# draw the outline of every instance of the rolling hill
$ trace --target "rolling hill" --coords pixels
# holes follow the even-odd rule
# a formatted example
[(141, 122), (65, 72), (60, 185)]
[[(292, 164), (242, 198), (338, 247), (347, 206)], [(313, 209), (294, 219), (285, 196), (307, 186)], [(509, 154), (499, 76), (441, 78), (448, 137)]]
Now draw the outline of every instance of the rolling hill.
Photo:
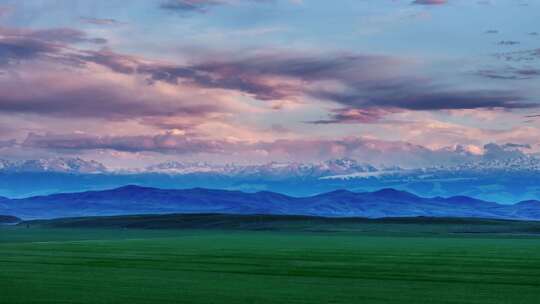
[(111, 229), (160, 229), (229, 230), (256, 231), (270, 231), (330, 233), (355, 233), (395, 235), (435, 235), (462, 234), (519, 234), (536, 235), (540, 233), (540, 221), (524, 221), (489, 219), (459, 218), (436, 218), (428, 217), (372, 219), (362, 218), (346, 218), (303, 216), (273, 215), (190, 214), (167, 214), (165, 215), (134, 215), (95, 217), (83, 217), (25, 221), (21, 225), (32, 228), (71, 228), (78, 229), (82, 228)]
[(0, 225), (11, 224), (15, 224), (21, 222), (21, 219), (18, 218), (14, 216), (6, 215), (0, 215)]
[(540, 201), (526, 201), (511, 205), (503, 205), (462, 196), (446, 198), (441, 197), (425, 198), (403, 191), (385, 189), (373, 192), (364, 192), (358, 193), (345, 190), (340, 190), (308, 197), (293, 197), (272, 192), (245, 193), (238, 191), (214, 190), (198, 188), (183, 190), (173, 190), (134, 186), (126, 186), (110, 190), (58, 194), (20, 199), (6, 199), (0, 202), (0, 214), (12, 215), (25, 219), (47, 219), (65, 217), (123, 215), (131, 214), (208, 213), (233, 214), (296, 215), (330, 217), (359, 217), (374, 218), (397, 217), (460, 217), (540, 220)]

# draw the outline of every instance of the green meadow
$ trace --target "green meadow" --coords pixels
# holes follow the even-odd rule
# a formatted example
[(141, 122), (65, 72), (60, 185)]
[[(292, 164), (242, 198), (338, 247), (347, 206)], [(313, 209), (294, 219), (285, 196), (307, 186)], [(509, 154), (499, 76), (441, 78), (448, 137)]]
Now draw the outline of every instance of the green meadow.
[(205, 303), (415, 303), (540, 304), (540, 238), (533, 235), (422, 233), (416, 225), (410, 234), (405, 226), (403, 233), (374, 231), (372, 224), (369, 232), (346, 232), (278, 230), (267, 231), (210, 229), (198, 230), (185, 229), (57, 228), (20, 225), (0, 228), (0, 303)]

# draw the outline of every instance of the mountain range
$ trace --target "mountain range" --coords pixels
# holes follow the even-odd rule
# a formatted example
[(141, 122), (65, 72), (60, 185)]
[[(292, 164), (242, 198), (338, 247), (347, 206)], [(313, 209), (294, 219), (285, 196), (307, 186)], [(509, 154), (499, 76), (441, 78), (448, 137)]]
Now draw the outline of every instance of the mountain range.
[(49, 159), (38, 159), (18, 161), (0, 160), (0, 172), (51, 172), (64, 173), (87, 174), (104, 173), (108, 171), (104, 165), (96, 161), (90, 160), (90, 161), (79, 158), (53, 158)]
[(403, 191), (384, 189), (372, 192), (355, 192), (340, 190), (307, 197), (294, 197), (267, 191), (252, 193), (246, 193), (238, 191), (214, 190), (198, 188), (182, 190), (163, 189), (135, 186), (126, 186), (110, 190), (57, 194), (19, 199), (1, 198), (0, 203), (0, 214), (14, 216), (24, 219), (45, 219), (67, 217), (123, 215), (130, 214), (209, 213), (232, 214), (297, 215), (332, 217), (359, 217), (374, 218), (397, 217), (463, 217), (532, 220), (540, 220), (540, 201), (525, 201), (512, 205), (504, 205), (463, 196), (425, 198)]
[(457, 172), (486, 171), (511, 171), (540, 172), (540, 159), (532, 156), (521, 156), (505, 159), (495, 159), (461, 163), (452, 165), (405, 169), (398, 166), (378, 166), (351, 159), (343, 158), (311, 163), (287, 162), (273, 162), (251, 165), (241, 165), (232, 163), (226, 164), (213, 164), (206, 162), (185, 162), (171, 161), (152, 165), (144, 168), (134, 169), (111, 170), (101, 163), (93, 160), (86, 160), (79, 158), (59, 158), (12, 161), (0, 159), (0, 172), (32, 172), (36, 173), (45, 172), (80, 174), (141, 174), (148, 173), (177, 175), (200, 174), (210, 174), (232, 176), (281, 178), (300, 177), (313, 177), (327, 179), (366, 177), (386, 175), (407, 174), (414, 172), (431, 173), (445, 171)]
[(17, 161), (12, 161), (0, 159), (0, 172), (47, 172), (81, 174), (136, 174), (151, 173), (177, 175), (197, 174), (211, 174), (232, 176), (291, 177), (346, 178), (402, 174), (409, 174), (413, 172), (419, 172), (428, 173), (444, 171), (460, 172), (483, 171), (491, 171), (540, 172), (540, 159), (535, 156), (523, 156), (501, 159), (489, 159), (461, 163), (453, 165), (446, 165), (405, 169), (398, 166), (388, 166), (374, 165), (347, 158), (308, 163), (292, 162), (271, 162), (262, 164), (244, 165), (231, 163), (225, 164), (214, 164), (206, 162), (186, 162), (172, 161), (151, 165), (144, 168), (132, 169), (111, 170), (101, 163), (93, 160), (86, 160), (79, 158), (62, 158), (36, 159)]
[(540, 159), (525, 154), (504, 158), (486, 158), (473, 162), (465, 162), (453, 165), (418, 168), (403, 168), (395, 166), (377, 166), (350, 159), (337, 159), (312, 163), (285, 162), (281, 163), (275, 162), (253, 165), (226, 164), (219, 165), (202, 162), (166, 162), (135, 170), (110, 170), (98, 162), (74, 158), (43, 159), (20, 161), (0, 161), (0, 195), (15, 198), (19, 198), (65, 192), (79, 192), (89, 190), (103, 190), (131, 184), (160, 188), (187, 189), (196, 187), (235, 190), (247, 192), (270, 191), (295, 196), (311, 196), (340, 189), (345, 189), (356, 192), (372, 191), (383, 188), (393, 188), (410, 192), (422, 196), (451, 196), (462, 195), (484, 200), (505, 203), (527, 200), (540, 200), (540, 187), (536, 181), (540, 179)]

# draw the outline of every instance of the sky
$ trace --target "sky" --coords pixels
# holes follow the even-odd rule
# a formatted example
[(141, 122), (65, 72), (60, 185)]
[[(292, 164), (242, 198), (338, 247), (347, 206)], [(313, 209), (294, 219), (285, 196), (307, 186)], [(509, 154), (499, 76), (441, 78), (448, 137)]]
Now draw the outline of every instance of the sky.
[(79, 157), (100, 161), (111, 167), (138, 167), (169, 160), (248, 163), (279, 161), (316, 161), (346, 157), (366, 162), (407, 166), (437, 165), (495, 152), (540, 153), (540, 0), (228, 0), (34, 0), (30, 1), (0, 0), (0, 159), (29, 159), (47, 157)]

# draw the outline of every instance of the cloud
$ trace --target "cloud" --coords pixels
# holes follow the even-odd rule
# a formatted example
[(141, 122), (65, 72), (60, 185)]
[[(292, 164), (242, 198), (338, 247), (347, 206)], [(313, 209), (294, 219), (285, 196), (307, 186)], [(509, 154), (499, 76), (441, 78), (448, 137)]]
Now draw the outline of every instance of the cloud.
[(483, 146), (467, 145), (457, 145), (436, 149), (432, 149), (402, 141), (389, 141), (360, 137), (346, 137), (335, 139), (314, 138), (310, 139), (280, 139), (269, 141), (250, 142), (246, 141), (234, 141), (223, 139), (212, 139), (187, 135), (180, 132), (170, 131), (155, 135), (121, 136), (97, 136), (85, 134), (40, 134), (30, 133), (21, 144), (22, 149), (42, 149), (65, 153), (98, 150), (115, 151), (125, 153), (160, 153), (187, 157), (201, 155), (217, 155), (230, 160), (237, 159), (263, 162), (271, 160), (308, 162), (339, 158), (352, 158), (375, 164), (398, 165), (409, 167), (460, 164), (464, 162), (488, 160), (504, 160), (526, 156), (522, 150), (527, 150), (531, 147), (526, 144), (517, 144), (513, 143), (501, 144), (490, 143)]
[[(226, 98), (226, 94), (216, 94), (194, 90), (182, 89), (171, 91), (165, 86), (149, 86), (144, 80), (122, 75), (115, 75), (102, 68), (89, 68), (82, 70), (59, 69), (54, 63), (34, 63), (20, 65), (17, 70), (16, 77), (0, 77), (0, 112), (11, 115), (22, 114), (65, 119), (84, 118), (113, 121), (118, 120), (134, 120), (158, 126), (160, 121), (155, 117), (183, 118), (184, 123), (193, 125), (210, 117), (218, 121), (220, 113), (235, 112)], [(35, 73), (36, 69), (42, 72)]]
[[(466, 91), (450, 88), (446, 88), (409, 76), (395, 76), (391, 66), (400, 63), (398, 59), (374, 56), (350, 55), (336, 55), (338, 56), (304, 57), (259, 57), (230, 62), (210, 62), (170, 71), (166, 71), (162, 74), (152, 73), (153, 79), (161, 80), (170, 77), (188, 77), (199, 85), (237, 90), (252, 94), (258, 99), (267, 100), (296, 97), (302, 95), (306, 95), (339, 103), (346, 106), (361, 109), (368, 107), (391, 108), (418, 110), (463, 109), (503, 107), (501, 108), (525, 108), (533, 106), (525, 101), (518, 93), (501, 90), (470, 90)], [(317, 83), (330, 82), (336, 83), (342, 88), (331, 88)]]
[(53, 54), (59, 51), (60, 47), (57, 45), (36, 40), (29, 39), (13, 38), (2, 37), (0, 40), (0, 64), (6, 64), (32, 59), (46, 55)]
[(12, 7), (4, 6), (0, 6), (0, 18), (2, 18), (6, 16), (8, 16), (13, 12), (13, 8)]
[(152, 136), (151, 135), (131, 136), (98, 136), (83, 134), (50, 134), (40, 135), (33, 133), (29, 134), (22, 144), (23, 147), (59, 150), (92, 150), (103, 149), (127, 152), (138, 152), (147, 151), (165, 153), (185, 154), (202, 153), (222, 153), (228, 147), (230, 151), (232, 144), (225, 141), (213, 140), (207, 140), (195, 138), (176, 133), (171, 131), (166, 133)]
[[(272, 51), (235, 55), (227, 54), (208, 56), (188, 57), (185, 64), (157, 61), (141, 57), (117, 53), (107, 49), (87, 50), (76, 48), (70, 44), (86, 40), (86, 33), (63, 29), (41, 30), (4, 29), (12, 38), (0, 38), (0, 50), (10, 62), (37, 59), (41, 61), (20, 65), (18, 77), (0, 79), (0, 111), (6, 113), (33, 114), (64, 118), (80, 117), (113, 120), (134, 120), (160, 128), (193, 128), (209, 118), (222, 120), (236, 112), (242, 96), (249, 96), (260, 101), (291, 102), (324, 101), (340, 107), (330, 111), (328, 118), (310, 122), (318, 124), (343, 123), (378, 123), (390, 114), (402, 111), (431, 111), (461, 109), (516, 109), (537, 107), (518, 92), (508, 90), (462, 89), (442, 84), (438, 80), (411, 74), (416, 66), (400, 58), (361, 54), (348, 54), (298, 53), (287, 51)], [(225, 96), (236, 96), (236, 101), (226, 100)], [(17, 90), (24, 85), (29, 90)], [(187, 122), (179, 122), (183, 116)]]
[(106, 49), (102, 50), (96, 51), (87, 50), (73, 56), (73, 58), (80, 64), (91, 63), (95, 63), (107, 67), (113, 71), (118, 73), (127, 74), (134, 74), (138, 70), (140, 65), (142, 65), (141, 60), (133, 56), (124, 55), (116, 53)]
[(508, 109), (531, 108), (539, 106), (533, 103), (527, 102), (518, 93), (509, 91), (499, 90), (476, 90), (472, 91), (450, 90), (441, 90), (433, 87), (425, 86), (419, 86), (413, 83), (404, 83), (391, 86), (386, 90), (378, 86), (370, 87), (350, 92), (318, 92), (320, 98), (337, 101), (342, 104), (357, 108), (368, 107), (378, 107), (403, 109), (419, 111), (434, 110), (467, 109), (476, 109), (481, 108), (488, 109), (501, 108)]
[[(404, 73), (400, 69), (411, 64), (401, 59), (388, 56), (353, 54), (304, 54), (281, 51), (240, 55), (202, 57), (182, 65), (171, 63), (157, 62), (143, 58), (116, 53), (109, 50), (72, 50), (62, 43), (77, 43), (88, 39), (84, 32), (69, 29), (25, 30), (3, 29), (8, 37), (0, 39), (0, 52), (4, 54), (4, 60), (17, 60), (39, 58), (55, 59), (78, 68), (94, 64), (105, 66), (114, 72), (135, 77), (143, 76), (150, 85), (158, 82), (187, 87), (193, 90), (204, 89), (225, 90), (239, 94), (247, 94), (258, 100), (267, 101), (302, 100), (313, 98), (340, 104), (346, 110), (334, 110), (328, 119), (321, 119), (315, 123), (357, 122), (361, 123), (374, 122), (395, 111), (404, 110), (422, 111), (431, 110), (494, 108), (514, 109), (536, 107), (534, 103), (529, 102), (517, 92), (507, 90), (459, 89), (440, 84), (436, 80)], [(65, 95), (75, 100), (88, 100), (96, 92), (108, 97), (110, 108), (105, 106), (109, 113), (116, 113), (120, 110), (111, 106), (116, 105), (127, 105), (113, 101), (131, 98), (105, 84), (103, 88), (89, 87), (71, 91)], [(12, 94), (6, 94), (6, 99), (0, 106), (5, 111), (16, 111), (41, 110), (51, 113), (56, 106), (47, 106), (55, 97), (39, 96), (33, 100), (11, 100)], [(143, 106), (140, 111), (152, 115), (159, 111), (148, 103), (135, 103)], [(535, 69), (523, 70), (513, 72), (521, 77), (535, 77)], [(80, 105), (78, 113), (93, 113), (92, 109)], [(496, 74), (480, 71), (483, 76), (494, 78)], [(62, 107), (62, 101), (55, 103)]]
[(248, 93), (261, 100), (277, 100), (283, 98), (297, 97), (305, 93), (302, 83), (322, 81), (345, 80), (349, 77), (366, 78), (368, 73), (361, 71), (372, 67), (371, 74), (378, 74), (377, 69), (384, 70), (391, 64), (399, 62), (395, 59), (379, 56), (347, 55), (320, 55), (314, 56), (283, 53), (276, 53), (242, 57), (237, 59), (221, 60), (210, 58), (205, 58), (188, 65), (182, 65), (155, 63), (144, 63), (135, 58), (110, 52), (88, 52), (80, 59), (104, 65), (117, 72), (130, 74), (136, 73), (149, 75), (149, 81), (160, 81), (175, 84), (182, 82), (204, 87), (226, 89)]
[(17, 141), (14, 139), (10, 139), (12, 140), (0, 140), (0, 149), (4, 148), (8, 148), (13, 147), (17, 145)]
[(447, 0), (416, 0), (412, 2), (412, 4), (423, 5), (442, 5), (447, 4)]
[(206, 11), (209, 7), (219, 5), (226, 3), (225, 1), (221, 0), (169, 0), (161, 4), (161, 8), (170, 10), (181, 11), (193, 11), (202, 12)]
[(0, 34), (3, 39), (19, 39), (36, 40), (41, 42), (54, 43), (78, 43), (85, 42), (89, 43), (102, 44), (106, 43), (106, 40), (102, 38), (96, 38), (88, 37), (86, 33), (80, 30), (69, 28), (34, 29), (14, 28), (4, 28), (0, 28)]
[(260, 100), (300, 99), (308, 97), (339, 103), (349, 109), (356, 109), (357, 116), (369, 108), (389, 109), (430, 110), (493, 108), (503, 108), (508, 109), (536, 107), (537, 105), (529, 102), (517, 92), (506, 90), (462, 90), (439, 84), (434, 80), (402, 74), (397, 67), (406, 64), (395, 58), (382, 56), (362, 55), (303, 55), (284, 53), (262, 54), (224, 60), (209, 58), (185, 65), (142, 63), (136, 59), (112, 53), (93, 53), (84, 59), (104, 65), (117, 72), (141, 74), (147, 74), (150, 82), (181, 83), (200, 87), (231, 90), (246, 93)]
[(30, 60), (40, 58), (46, 58), (51, 60), (58, 59), (63, 59), (72, 60), (65, 54), (75, 51), (70, 48), (70, 44), (80, 43), (103, 44), (107, 42), (104, 38), (90, 38), (85, 33), (79, 30), (67, 28), (39, 29), (35, 30), (16, 28), (10, 28), (0, 27), (0, 64), (17, 63), (23, 60)]
[(530, 144), (523, 144), (511, 143), (507, 143), (502, 146), (507, 149), (509, 148), (512, 149), (530, 149), (532, 148)]
[(519, 41), (507, 40), (503, 40), (498, 42), (498, 45), (511, 46), (520, 44), (520, 42)]
[(535, 78), (540, 76), (540, 69), (529, 67), (519, 68), (507, 67), (507, 68), (496, 70), (498, 69), (485, 69), (477, 71), (476, 75), (488, 78), (502, 80), (523, 80)]
[(492, 143), (484, 145), (484, 151), (483, 159), (488, 160), (500, 160), (520, 158), (527, 156), (520, 149), (531, 149), (530, 145), (516, 144), (512, 143), (508, 143), (501, 145), (499, 145)]
[(104, 18), (86, 17), (82, 17), (81, 16), (80, 21), (87, 24), (98, 25), (103, 25), (105, 26), (118, 25), (122, 23), (116, 20), (117, 19), (108, 18)]
[(210, 8), (218, 6), (235, 4), (239, 2), (258, 3), (262, 3), (272, 1), (270, 0), (168, 0), (161, 3), (160, 7), (163, 9), (179, 12), (186, 13), (192, 12), (203, 13), (207, 12)]
[(524, 50), (519, 51), (505, 52), (501, 52), (494, 54), (495, 58), (509, 62), (532, 62), (540, 59), (540, 48), (536, 49)]
[(360, 109), (350, 108), (348, 109), (337, 109), (333, 110), (329, 118), (320, 120), (312, 121), (309, 123), (320, 124), (349, 123), (375, 123), (379, 122), (386, 116), (390, 114), (399, 111), (394, 110), (379, 108), (374, 108)]
[[(138, 57), (116, 54), (107, 50), (97, 51), (80, 49), (71, 44), (81, 40), (71, 34), (64, 36), (67, 31), (48, 31), (8, 30), (10, 37), (0, 37), (0, 53), (5, 70), (0, 72), (0, 114), (12, 117), (37, 117), (41, 119), (56, 119), (58, 124), (80, 119), (108, 124), (121, 121), (127, 124), (156, 129), (180, 129), (187, 133), (204, 131), (195, 129), (201, 125), (223, 124), (222, 130), (231, 124), (225, 121), (231, 119), (235, 115), (252, 111), (252, 107), (232, 97), (236, 93), (224, 91), (218, 88), (211, 90), (189, 84), (179, 83), (173, 84), (163, 80), (158, 83), (145, 73), (135, 73), (136, 69), (152, 62)], [(54, 128), (48, 122), (41, 127)]]
[(259, 161), (264, 161), (265, 157), (269, 156), (273, 159), (304, 161), (328, 159), (342, 157), (354, 157), (381, 162), (381, 154), (387, 157), (385, 161), (396, 161), (399, 155), (405, 152), (417, 161), (432, 153), (429, 149), (407, 143), (381, 141), (356, 137), (336, 139), (298, 139), (294, 140), (282, 139), (271, 141), (260, 141), (254, 142), (201, 138), (174, 132), (167, 132), (162, 134), (152, 135), (128, 136), (97, 136), (82, 134), (40, 134), (30, 133), (21, 145), (26, 149), (43, 149), (64, 152), (74, 151), (78, 153), (89, 150), (109, 150), (134, 153), (145, 152), (153, 152), (180, 155), (214, 154), (223, 155), (236, 155), (245, 160), (254, 157)]

